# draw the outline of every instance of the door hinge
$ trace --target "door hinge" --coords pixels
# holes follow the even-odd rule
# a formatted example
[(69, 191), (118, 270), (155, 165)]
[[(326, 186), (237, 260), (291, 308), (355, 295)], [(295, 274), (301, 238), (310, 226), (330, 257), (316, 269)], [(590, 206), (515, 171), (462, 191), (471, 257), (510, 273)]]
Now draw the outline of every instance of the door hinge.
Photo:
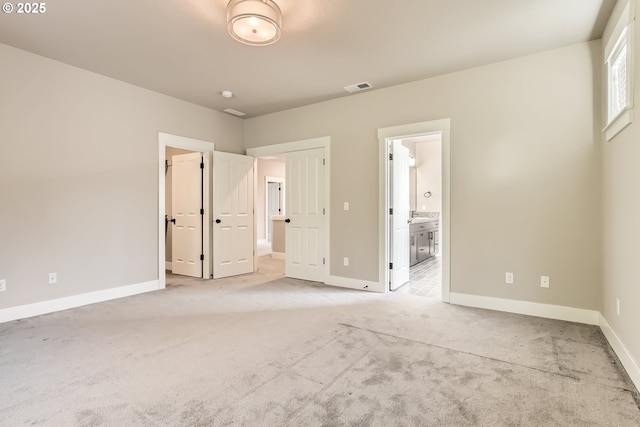
[(200, 260), (203, 261), (204, 261), (205, 257), (204, 258), (204, 254), (201, 254), (200, 256)]
[(203, 169), (204, 169), (204, 162), (201, 162), (200, 164), (200, 168)]
[(390, 208), (389, 210), (389, 214), (392, 215), (393, 215), (393, 208)]
[(323, 265), (327, 264), (326, 263), (326, 261), (324, 257), (323, 259)]
[(322, 166), (326, 165), (326, 159), (323, 158), (322, 164), (324, 165)]
[(323, 210), (323, 215), (326, 215), (326, 211), (324, 207)]
[(393, 160), (393, 155), (391, 152), (389, 155), (389, 160)]
[(389, 263), (389, 269), (393, 269), (393, 263)]
[(200, 215), (204, 215), (204, 210), (202, 207), (200, 210)]

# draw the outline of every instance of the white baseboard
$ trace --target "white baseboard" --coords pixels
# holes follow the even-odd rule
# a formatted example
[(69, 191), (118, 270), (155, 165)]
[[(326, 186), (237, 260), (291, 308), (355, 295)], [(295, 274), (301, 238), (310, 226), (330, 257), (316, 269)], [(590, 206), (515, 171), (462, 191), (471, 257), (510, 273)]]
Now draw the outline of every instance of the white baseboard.
[(91, 304), (120, 298), (148, 292), (158, 290), (159, 284), (158, 280), (97, 291), (88, 293), (34, 303), (10, 308), (0, 309), (0, 323), (46, 314)]
[(380, 288), (380, 284), (376, 282), (369, 281), (329, 275), (326, 280), (325, 284), (333, 286), (348, 288), (353, 289), (370, 291), (375, 292), (385, 292), (385, 290)]
[(165, 270), (172, 271), (172, 262), (166, 261), (165, 262)]
[(596, 311), (563, 306), (553, 305), (524, 301), (457, 293), (451, 292), (449, 302), (452, 304), (507, 312), (568, 321), (593, 325), (599, 325), (600, 313)]
[(284, 260), (286, 257), (285, 253), (277, 252), (271, 252), (271, 255), (273, 259), (280, 259)]
[(637, 363), (629, 352), (626, 347), (611, 327), (602, 314), (599, 315), (599, 325), (603, 333), (629, 375), (629, 376), (637, 388), (640, 389), (640, 369)]

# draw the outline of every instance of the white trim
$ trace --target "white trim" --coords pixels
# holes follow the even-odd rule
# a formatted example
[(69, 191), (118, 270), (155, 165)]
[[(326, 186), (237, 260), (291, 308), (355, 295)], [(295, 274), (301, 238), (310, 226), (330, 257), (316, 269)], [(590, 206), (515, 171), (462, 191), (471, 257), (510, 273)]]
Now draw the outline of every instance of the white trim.
[(329, 275), (325, 283), (328, 285), (359, 290), (362, 290), (376, 292), (381, 292), (378, 290), (379, 282), (375, 282), (338, 276)]
[(322, 137), (290, 142), (251, 148), (247, 149), (247, 155), (253, 156), (258, 158), (268, 156), (283, 154), (289, 152), (300, 151), (317, 148), (328, 148), (330, 145), (330, 136)]
[[(451, 189), (451, 118), (436, 120), (378, 129), (379, 149), (379, 212), (384, 213), (388, 212), (389, 206), (387, 186), (389, 176), (387, 140), (404, 138), (431, 133), (441, 133), (442, 159), (442, 206), (440, 230), (440, 249), (442, 257), (442, 302), (449, 302), (451, 285), (450, 280), (451, 211), (450, 207)], [(382, 292), (389, 292), (389, 216), (382, 213), (379, 217), (379, 277), (380, 283), (376, 286)]]
[[(635, 1), (624, 0), (618, 3), (612, 15), (616, 16), (618, 8), (623, 8), (619, 16), (614, 20), (610, 19), (605, 30), (603, 41), (604, 45), (603, 54), (604, 60), (605, 110), (605, 121), (606, 125), (603, 130), (605, 134), (605, 140), (609, 141), (633, 121), (634, 97), (634, 77), (635, 9)], [(617, 56), (618, 50), (623, 42), (626, 48), (626, 106), (614, 116), (610, 118), (611, 110), (611, 87), (612, 83), (610, 74), (612, 58)]]
[(466, 294), (452, 292), (450, 295), (450, 303), (452, 304), (480, 308), (506, 312), (574, 322), (592, 325), (598, 325), (600, 314), (598, 311), (562, 306), (524, 301)]
[(166, 150), (167, 146), (202, 152), (206, 160), (205, 165), (205, 217), (203, 233), (205, 262), (203, 268), (204, 278), (210, 278), (212, 271), (213, 238), (211, 225), (213, 212), (212, 205), (213, 201), (212, 190), (212, 172), (214, 143), (170, 134), (158, 132), (159, 157), (158, 172), (158, 289), (166, 288), (165, 265), (165, 194), (165, 170)]
[(271, 255), (273, 259), (280, 259), (284, 260), (286, 259), (286, 255), (285, 253), (277, 252), (271, 252)]
[[(326, 211), (323, 227), (324, 241), (324, 257), (326, 260), (323, 273), (324, 278), (323, 283), (327, 283), (330, 273), (330, 214), (331, 210), (330, 205), (330, 188), (331, 183), (330, 179), (331, 171), (331, 137), (327, 136), (315, 138), (252, 148), (247, 149), (247, 155), (259, 158), (259, 157), (285, 154), (289, 152), (308, 150), (318, 148), (324, 148), (324, 157), (326, 161), (325, 165), (326, 169), (324, 174), (325, 198), (324, 202)], [(285, 185), (287, 179), (285, 176)]]
[(633, 107), (625, 107), (603, 130), (604, 133), (605, 131), (606, 141), (610, 141), (614, 137), (633, 121)]
[(172, 271), (172, 262), (169, 261), (165, 261), (165, 271), (168, 270), (168, 271)]
[(607, 340), (615, 352), (637, 389), (640, 389), (640, 368), (638, 364), (635, 360), (601, 313), (600, 312), (599, 321), (599, 325)]
[(144, 293), (159, 290), (157, 279), (156, 280), (141, 283), (113, 288), (82, 294), (19, 306), (2, 309), (0, 309), (0, 323), (8, 322), (16, 320), (60, 311), (87, 305), (116, 299)]

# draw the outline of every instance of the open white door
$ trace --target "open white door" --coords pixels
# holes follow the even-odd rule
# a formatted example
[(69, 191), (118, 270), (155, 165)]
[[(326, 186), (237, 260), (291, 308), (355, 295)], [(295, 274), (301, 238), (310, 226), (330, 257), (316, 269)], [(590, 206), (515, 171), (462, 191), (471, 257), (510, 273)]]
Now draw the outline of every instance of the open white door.
[(215, 151), (214, 156), (214, 225), (214, 253), (213, 257), (214, 263), (213, 272), (214, 279), (254, 272), (254, 157), (220, 152)]
[(325, 212), (324, 201), (324, 148), (306, 150), (286, 153), (286, 178), (287, 182), (286, 203), (286, 260), (285, 265), (287, 277), (321, 282), (325, 281), (324, 268), (324, 216)]
[(203, 250), (203, 175), (204, 168), (200, 166), (204, 161), (202, 154), (197, 152), (172, 156), (172, 210), (173, 214), (172, 259), (172, 273), (194, 277), (202, 277), (203, 271), (203, 262), (202, 258)]
[(391, 231), (390, 242), (392, 265), (390, 272), (390, 290), (394, 290), (409, 281), (410, 271), (410, 228), (409, 224), (410, 214), (409, 185), (409, 149), (403, 146), (400, 140), (394, 140), (391, 144), (392, 161), (390, 159), (391, 179), (391, 208), (390, 217)]

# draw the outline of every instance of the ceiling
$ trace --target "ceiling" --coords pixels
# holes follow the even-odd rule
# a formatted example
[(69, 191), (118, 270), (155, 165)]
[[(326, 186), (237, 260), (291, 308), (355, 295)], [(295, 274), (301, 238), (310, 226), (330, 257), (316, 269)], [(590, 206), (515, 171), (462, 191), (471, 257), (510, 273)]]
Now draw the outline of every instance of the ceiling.
[[(349, 95), (342, 87), (366, 81), (373, 85), (373, 90), (599, 38), (616, 0), (401, 0), (397, 1), (359, 0), (275, 0), (283, 11), (283, 36), (276, 44), (264, 47), (245, 46), (233, 40), (226, 32), (226, 0), (57, 0), (47, 3), (46, 13), (39, 15), (0, 14), (0, 42), (82, 68), (220, 111), (229, 108), (241, 111), (251, 117)], [(234, 96), (228, 100), (219, 94), (224, 90), (233, 91)]]

